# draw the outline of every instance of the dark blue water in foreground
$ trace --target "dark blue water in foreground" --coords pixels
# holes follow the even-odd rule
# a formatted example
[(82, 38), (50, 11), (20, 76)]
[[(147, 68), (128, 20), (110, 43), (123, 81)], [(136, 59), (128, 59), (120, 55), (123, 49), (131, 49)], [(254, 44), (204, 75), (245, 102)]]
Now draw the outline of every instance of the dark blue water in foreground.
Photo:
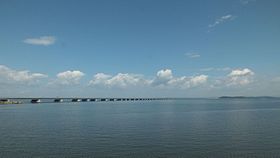
[(113, 102), (69, 103), (33, 104), (11, 105), (0, 105), (0, 158), (31, 157), (141, 157), (189, 157), (208, 158), (242, 157), (247, 158), (280, 157), (280, 100), (272, 99), (190, 99), (188, 100), (152, 101), (134, 102)]

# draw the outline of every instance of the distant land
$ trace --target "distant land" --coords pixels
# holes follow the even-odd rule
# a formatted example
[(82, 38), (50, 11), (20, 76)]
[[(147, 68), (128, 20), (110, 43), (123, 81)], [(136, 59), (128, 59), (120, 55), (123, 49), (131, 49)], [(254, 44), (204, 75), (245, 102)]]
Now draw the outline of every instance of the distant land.
[(280, 99), (280, 97), (265, 96), (223, 96), (219, 97), (219, 99)]

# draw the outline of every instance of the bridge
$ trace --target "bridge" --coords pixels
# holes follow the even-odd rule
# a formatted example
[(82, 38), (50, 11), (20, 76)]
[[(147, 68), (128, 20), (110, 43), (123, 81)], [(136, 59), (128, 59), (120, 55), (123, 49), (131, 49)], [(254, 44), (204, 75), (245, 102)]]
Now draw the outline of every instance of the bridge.
[(79, 97), (75, 97), (57, 98), (59, 97), (53, 98), (39, 97), (37, 98), (0, 98), (1, 102), (4, 103), (23, 103), (19, 101), (23, 101), (26, 103), (53, 103), (72, 102), (109, 102), (134, 101), (142, 101), (161, 100), (169, 100), (173, 98), (87, 98)]

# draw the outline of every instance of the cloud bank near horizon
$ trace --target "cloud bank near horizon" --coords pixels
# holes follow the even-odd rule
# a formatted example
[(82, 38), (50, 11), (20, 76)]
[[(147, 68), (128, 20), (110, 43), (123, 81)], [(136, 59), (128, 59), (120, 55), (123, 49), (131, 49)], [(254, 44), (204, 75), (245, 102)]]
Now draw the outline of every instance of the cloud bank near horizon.
[(0, 65), (0, 83), (3, 84), (7, 83), (12, 84), (16, 84), (14, 83), (21, 84), (31, 84), (36, 82), (40, 80), (48, 77), (48, 75), (41, 73), (32, 73), (28, 70), (15, 70), (8, 67), (4, 65)]
[[(149, 77), (142, 74), (120, 73), (114, 75), (102, 73), (97, 73), (91, 78), (85, 78), (86, 74), (79, 70), (69, 70), (57, 73), (56, 77), (51, 77), (43, 73), (34, 73), (28, 70), (16, 70), (0, 64), (0, 73), (1, 95), (4, 96), (6, 91), (10, 91), (8, 87), (14, 87), (18, 89), (27, 89), (31, 87), (34, 89), (35, 84), (39, 87), (43, 87), (40, 91), (46, 91), (49, 89), (53, 89), (53, 91), (59, 91), (62, 89), (66, 89), (74, 86), (73, 91), (78, 90), (79, 92), (88, 90), (95, 93), (100, 90), (108, 92), (117, 93), (124, 91), (130, 92), (145, 91), (150, 91), (157, 94), (165, 92), (169, 95), (173, 92), (177, 95), (180, 91), (180, 95), (188, 94), (196, 91), (199, 94), (203, 94), (210, 91), (220, 91), (225, 93), (232, 89), (233, 90), (239, 89), (243, 90), (247, 88), (251, 88), (257, 84), (256, 75), (254, 71), (248, 68), (244, 68), (232, 69), (223, 76), (216, 77), (205, 74), (201, 74), (189, 76), (175, 76), (171, 69), (163, 69), (156, 72), (155, 76)], [(273, 83), (280, 83), (278, 77), (272, 78)]]

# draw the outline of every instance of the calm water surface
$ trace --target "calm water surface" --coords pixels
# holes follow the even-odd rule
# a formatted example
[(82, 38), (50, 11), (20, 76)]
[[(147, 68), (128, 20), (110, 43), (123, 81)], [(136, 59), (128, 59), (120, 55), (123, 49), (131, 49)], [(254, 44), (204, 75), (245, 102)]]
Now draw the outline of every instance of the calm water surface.
[(125, 157), (192, 157), (205, 158), (242, 157), (247, 158), (280, 157), (280, 100), (272, 99), (189, 99), (187, 100), (153, 101), (125, 102), (116, 102), (62, 103), (31, 104), (13, 105), (0, 105), (0, 158), (33, 157)]

